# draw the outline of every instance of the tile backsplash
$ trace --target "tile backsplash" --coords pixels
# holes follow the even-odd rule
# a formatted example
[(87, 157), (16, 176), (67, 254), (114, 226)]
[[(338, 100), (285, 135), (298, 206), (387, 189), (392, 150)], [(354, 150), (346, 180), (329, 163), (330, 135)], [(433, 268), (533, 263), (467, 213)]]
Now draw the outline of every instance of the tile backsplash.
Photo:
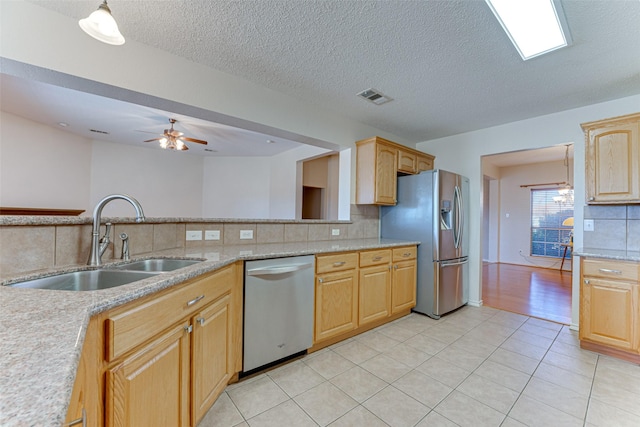
[(594, 220), (594, 231), (584, 231), (583, 238), (583, 246), (586, 248), (593, 248), (615, 250), (640, 251), (640, 205), (588, 205), (584, 207), (584, 219), (590, 219)]
[[(263, 220), (240, 222), (236, 221), (204, 222), (179, 220), (156, 222), (150, 221), (142, 224), (130, 223), (114, 223), (111, 232), (111, 244), (103, 256), (103, 260), (119, 259), (122, 248), (121, 232), (129, 236), (131, 256), (143, 256), (147, 253), (169, 249), (204, 246), (298, 242), (339, 239), (378, 238), (379, 222), (379, 210), (377, 206), (351, 205), (351, 222), (339, 222)], [(72, 265), (82, 265), (87, 262), (91, 240), (91, 225), (85, 224), (74, 225), (54, 223), (49, 225), (0, 225), (0, 280), (37, 271)], [(186, 241), (186, 231), (202, 231), (203, 240)], [(204, 240), (206, 230), (218, 230), (220, 239), (216, 240)], [(250, 230), (254, 233), (251, 239), (240, 239), (240, 230)]]

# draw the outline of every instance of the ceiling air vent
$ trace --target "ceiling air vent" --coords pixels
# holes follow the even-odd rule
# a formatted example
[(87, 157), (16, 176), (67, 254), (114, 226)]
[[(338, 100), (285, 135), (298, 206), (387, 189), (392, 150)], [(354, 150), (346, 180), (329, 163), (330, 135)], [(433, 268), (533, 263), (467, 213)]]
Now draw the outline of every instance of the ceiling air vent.
[(99, 130), (94, 129), (90, 129), (89, 128), (90, 132), (102, 134), (108, 135), (109, 133), (110, 132)]
[(381, 93), (375, 89), (369, 88), (357, 94), (358, 96), (375, 104), (380, 105), (388, 102), (394, 100)]

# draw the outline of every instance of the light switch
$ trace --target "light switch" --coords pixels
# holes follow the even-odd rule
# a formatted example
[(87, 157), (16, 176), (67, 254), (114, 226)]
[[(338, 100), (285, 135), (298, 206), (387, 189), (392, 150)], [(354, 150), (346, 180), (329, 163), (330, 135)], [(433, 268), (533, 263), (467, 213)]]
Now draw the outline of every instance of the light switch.
[(594, 231), (594, 220), (592, 219), (585, 219), (583, 222), (583, 231)]
[(253, 230), (240, 230), (240, 239), (253, 239)]
[(339, 236), (340, 234), (340, 229), (332, 229), (331, 231), (331, 235), (334, 236)]

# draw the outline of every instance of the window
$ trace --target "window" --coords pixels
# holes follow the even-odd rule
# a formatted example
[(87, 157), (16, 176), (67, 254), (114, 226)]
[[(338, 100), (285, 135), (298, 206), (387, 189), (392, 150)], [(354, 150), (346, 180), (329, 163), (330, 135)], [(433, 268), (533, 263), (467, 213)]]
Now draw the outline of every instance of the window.
[(573, 228), (572, 226), (563, 226), (562, 223), (568, 218), (573, 217), (573, 204), (572, 189), (566, 197), (559, 197), (559, 192), (560, 188), (552, 189), (531, 189), (531, 255), (536, 256), (545, 256), (549, 257), (562, 258), (564, 249), (560, 244), (569, 242)]

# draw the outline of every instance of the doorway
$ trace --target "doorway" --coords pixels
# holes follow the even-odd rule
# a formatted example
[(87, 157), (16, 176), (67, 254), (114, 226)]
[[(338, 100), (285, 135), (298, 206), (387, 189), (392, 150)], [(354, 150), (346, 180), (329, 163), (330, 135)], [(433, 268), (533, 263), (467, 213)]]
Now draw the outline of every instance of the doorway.
[[(482, 259), (483, 263), (482, 286), (483, 304), (496, 308), (567, 324), (571, 322), (571, 250), (564, 254), (573, 226), (563, 226), (563, 222), (569, 224), (562, 215), (569, 215), (566, 205), (562, 205), (558, 190), (571, 189), (573, 173), (573, 144), (563, 144), (541, 149), (504, 153), (482, 157), (483, 187)], [(547, 194), (548, 209), (541, 217), (536, 210), (538, 198), (533, 198), (533, 194)], [(548, 252), (539, 252), (542, 246)]]
[(302, 161), (302, 174), (301, 219), (338, 219), (338, 196), (339, 154), (334, 153), (308, 160)]

